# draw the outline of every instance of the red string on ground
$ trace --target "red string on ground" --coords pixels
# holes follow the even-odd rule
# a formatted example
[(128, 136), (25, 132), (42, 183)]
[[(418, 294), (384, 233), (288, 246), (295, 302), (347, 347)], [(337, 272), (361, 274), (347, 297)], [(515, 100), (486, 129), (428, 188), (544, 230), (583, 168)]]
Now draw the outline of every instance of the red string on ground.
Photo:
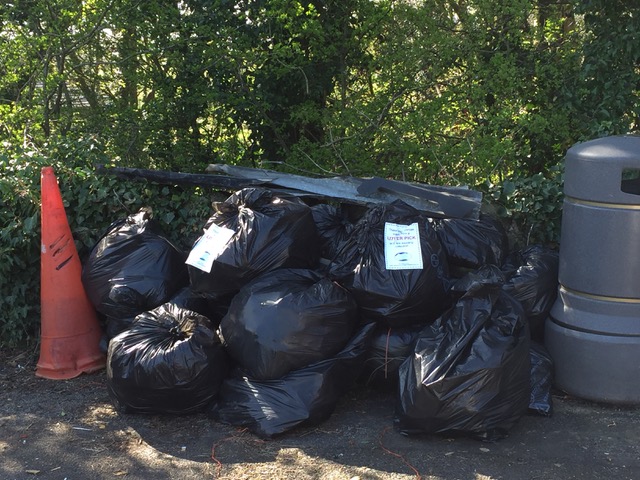
[(224, 439), (219, 442), (213, 445), (211, 451), (211, 459), (215, 462), (217, 467), (216, 472), (216, 477), (219, 477), (223, 466), (222, 462), (218, 459), (216, 458), (215, 453), (216, 448), (224, 441), (227, 439)]
[[(230, 440), (237, 440), (241, 438), (243, 434), (249, 430), (246, 428), (241, 428), (237, 429), (238, 435), (231, 435), (222, 439), (218, 442), (213, 445), (211, 449), (211, 460), (216, 463), (216, 477), (219, 477), (223, 466), (222, 462), (216, 457), (216, 448), (220, 446), (223, 443)], [(265, 443), (261, 440), (253, 440), (256, 442)]]
[(385, 446), (383, 442), (383, 437), (391, 427), (386, 427), (382, 432), (379, 437), (379, 444), (382, 449), (387, 453), (401, 459), (404, 464), (414, 472), (417, 480), (422, 480), (422, 477), (420, 473), (412, 464), (408, 462), (404, 455), (392, 451)]

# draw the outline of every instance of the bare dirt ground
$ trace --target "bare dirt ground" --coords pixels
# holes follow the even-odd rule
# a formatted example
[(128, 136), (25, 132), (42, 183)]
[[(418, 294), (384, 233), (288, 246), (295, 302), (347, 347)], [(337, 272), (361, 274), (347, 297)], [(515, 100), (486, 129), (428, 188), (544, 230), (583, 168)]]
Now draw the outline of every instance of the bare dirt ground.
[(437, 436), (405, 437), (393, 429), (394, 396), (358, 387), (344, 398), (331, 418), (318, 427), (296, 429), (274, 440), (264, 441), (247, 432), (217, 423), (204, 414), (181, 417), (119, 414), (115, 411), (108, 397), (104, 371), (64, 381), (45, 380), (34, 375), (37, 351), (0, 351), (0, 476), (1, 480), (44, 479), (243, 479), (407, 480), (412, 479), (448, 480), (601, 479), (640, 479), (640, 407), (619, 407), (592, 403), (559, 394), (554, 397), (554, 414), (550, 417), (524, 416), (507, 438), (492, 444), (470, 439), (449, 439)]

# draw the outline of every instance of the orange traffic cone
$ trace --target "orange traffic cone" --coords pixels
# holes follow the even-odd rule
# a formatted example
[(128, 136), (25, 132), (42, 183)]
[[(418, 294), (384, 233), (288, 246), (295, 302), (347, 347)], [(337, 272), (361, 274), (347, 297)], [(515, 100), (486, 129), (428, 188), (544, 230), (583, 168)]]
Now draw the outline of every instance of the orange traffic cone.
[(66, 216), (59, 187), (52, 167), (43, 167), (41, 174), (41, 332), (40, 355), (36, 371), (37, 376), (52, 379), (67, 379), (98, 370), (105, 366), (106, 359), (99, 346), (102, 333), (95, 310), (85, 292), (81, 279), (81, 264)]

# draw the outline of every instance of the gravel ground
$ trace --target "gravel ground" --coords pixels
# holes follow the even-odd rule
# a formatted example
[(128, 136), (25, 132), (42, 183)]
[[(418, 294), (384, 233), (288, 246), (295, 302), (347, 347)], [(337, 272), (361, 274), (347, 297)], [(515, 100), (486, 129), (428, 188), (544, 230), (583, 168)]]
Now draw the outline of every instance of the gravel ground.
[(63, 381), (41, 379), (34, 375), (37, 353), (32, 350), (4, 350), (0, 355), (0, 479), (7, 479), (176, 479), (324, 479), (368, 480), (449, 479), (471, 480), (578, 479), (640, 479), (640, 407), (623, 407), (597, 404), (559, 394), (554, 396), (554, 413), (551, 417), (524, 416), (506, 438), (494, 443), (486, 443), (464, 438), (451, 439), (438, 436), (405, 437), (393, 429), (394, 397), (358, 386), (343, 398), (331, 418), (315, 428), (297, 428), (273, 440), (261, 440), (249, 432), (217, 423), (204, 414), (181, 417), (119, 414), (107, 396), (105, 371)]

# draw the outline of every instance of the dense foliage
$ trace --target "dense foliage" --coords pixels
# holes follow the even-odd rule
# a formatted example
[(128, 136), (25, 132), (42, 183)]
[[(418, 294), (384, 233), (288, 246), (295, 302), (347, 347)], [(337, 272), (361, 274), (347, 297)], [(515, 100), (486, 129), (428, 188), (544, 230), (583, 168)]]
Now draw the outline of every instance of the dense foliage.
[(149, 203), (179, 241), (189, 240), (208, 209), (210, 191), (127, 182), (94, 175), (94, 163), (199, 172), (209, 163), (227, 163), (315, 174), (377, 175), (436, 184), (468, 185), (484, 191), (498, 213), (510, 219), (522, 242), (558, 242), (563, 152), (577, 141), (638, 130), (640, 71), (640, 10), (633, 2), (601, 0), (239, 0), (150, 0), (142, 2), (103, 0), (13, 0), (0, 11), (0, 229), (0, 342), (16, 342), (32, 334), (38, 298), (39, 174), (42, 165), (53, 165), (65, 190), (73, 231), (83, 252), (112, 220)]
[(104, 163), (106, 157), (91, 138), (47, 145), (48, 155), (32, 150), (15, 150), (0, 155), (0, 167), (3, 173), (0, 177), (0, 312), (0, 344), (14, 344), (36, 336), (39, 321), (40, 247), (40, 180), (42, 166), (53, 166), (60, 188), (68, 220), (80, 258), (84, 260), (100, 237), (113, 221), (120, 220), (144, 207), (151, 207), (155, 218), (169, 239), (182, 250), (188, 251), (201, 233), (205, 221), (211, 214), (211, 201), (226, 198), (219, 192), (211, 192), (198, 187), (183, 187), (124, 181), (109, 175), (96, 175), (93, 164)]
[(420, 0), (267, 0), (202, 0), (123, 2), (108, 0), (16, 0), (0, 13), (0, 90), (3, 140), (42, 146), (51, 136), (97, 135), (113, 163), (198, 171), (212, 161), (360, 175), (374, 171), (394, 177), (436, 183), (467, 183), (472, 185), (543, 173), (559, 161), (567, 147), (579, 140), (636, 129), (638, 112), (638, 63), (640, 36), (634, 2), (595, 0)]

